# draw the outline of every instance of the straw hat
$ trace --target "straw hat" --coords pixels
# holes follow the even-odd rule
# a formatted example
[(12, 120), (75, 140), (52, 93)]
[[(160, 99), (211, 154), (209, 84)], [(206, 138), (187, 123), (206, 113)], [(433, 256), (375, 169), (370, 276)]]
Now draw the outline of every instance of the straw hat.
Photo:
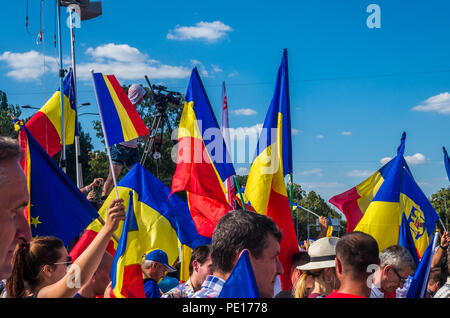
[(337, 241), (340, 239), (336, 237), (326, 237), (319, 239), (311, 244), (308, 250), (308, 253), (310, 257), (310, 262), (300, 266), (297, 266), (297, 269), (304, 271), (318, 269), (326, 268), (335, 267), (336, 247)]

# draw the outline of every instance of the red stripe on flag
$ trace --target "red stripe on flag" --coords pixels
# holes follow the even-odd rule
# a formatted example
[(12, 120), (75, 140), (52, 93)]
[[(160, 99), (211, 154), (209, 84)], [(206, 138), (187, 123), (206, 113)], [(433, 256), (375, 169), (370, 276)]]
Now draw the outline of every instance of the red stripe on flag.
[(122, 290), (122, 295), (128, 298), (146, 298), (144, 284), (142, 276), (142, 271), (141, 264), (135, 264), (129, 265), (124, 267), (123, 283)]
[(116, 93), (119, 100), (123, 106), (127, 113), (136, 131), (139, 136), (147, 135), (149, 132), (138, 113), (135, 107), (131, 102), (123, 89), (119, 83), (114, 75), (106, 75)]
[(282, 288), (284, 290), (288, 290), (292, 289), (292, 283), (290, 278), (292, 262), (292, 256), (299, 252), (299, 248), (296, 234), (292, 219), (292, 217), (289, 202), (287, 197), (278, 193), (272, 189), (270, 195), (267, 210), (267, 216), (271, 217), (275, 223), (276, 223), (284, 235), (280, 244), (280, 252), (279, 259), (283, 267), (284, 273), (280, 277)]
[[(71, 250), (69, 254), (72, 258), (74, 260), (78, 258), (81, 255), (94, 239), (98, 233), (95, 231), (91, 230), (87, 229), (89, 230), (85, 230), (85, 231), (76, 244)], [(114, 255), (115, 251), (114, 246), (114, 241), (110, 240), (106, 249), (106, 251), (112, 255)]]
[(358, 201), (357, 201), (360, 197), (356, 187), (354, 187), (341, 194), (335, 196), (330, 199), (329, 202), (334, 205), (342, 212), (343, 212), (346, 217), (347, 221), (347, 228), (346, 233), (352, 232), (359, 222), (363, 216), (363, 214), (358, 205)]
[(206, 150), (202, 141), (196, 138), (184, 137), (178, 141), (178, 161), (175, 173), (172, 180), (172, 193), (179, 191), (186, 191), (203, 196), (209, 197), (225, 204), (228, 204), (223, 190), (213, 166), (210, 162), (205, 160), (203, 154), (205, 154)]
[(42, 112), (38, 111), (25, 125), (36, 140), (48, 154), (52, 157), (62, 149), (61, 140), (57, 130), (53, 125), (49, 118)]

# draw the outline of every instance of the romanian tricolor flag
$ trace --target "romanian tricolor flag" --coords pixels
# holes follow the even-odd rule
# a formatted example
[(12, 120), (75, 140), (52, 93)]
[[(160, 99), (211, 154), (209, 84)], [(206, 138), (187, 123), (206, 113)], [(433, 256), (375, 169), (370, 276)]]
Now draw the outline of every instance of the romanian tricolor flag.
[[(26, 126), (35, 139), (48, 154), (52, 157), (62, 149), (62, 121), (61, 98), (60, 91), (56, 91), (43, 107), (26, 123)], [(64, 105), (64, 124), (65, 144), (68, 145), (73, 144), (76, 128), (76, 108), (74, 96), (74, 82), (72, 68), (65, 77), (63, 81)]]
[(357, 186), (343, 193), (330, 198), (330, 202), (340, 209), (345, 214), (348, 223), (347, 232), (360, 231), (370, 234), (377, 240), (380, 251), (391, 245), (398, 244), (403, 213), (420, 258), (428, 245), (430, 238), (434, 231), (438, 216), (435, 210), (414, 180), (410, 170), (403, 156), (404, 152), (406, 135), (404, 132), (397, 152), (397, 156), (390, 161), (371, 176)]
[[(189, 278), (188, 267), (191, 251), (198, 246), (211, 243), (210, 239), (199, 236), (186, 203), (176, 195), (169, 196), (170, 189), (137, 162), (132, 169), (118, 182), (118, 196), (124, 200), (123, 205), (130, 206), (131, 201), (136, 220), (138, 232), (127, 232), (129, 238), (137, 236), (139, 244), (134, 247), (130, 258), (126, 257), (130, 262), (121, 263), (124, 267), (123, 271), (124, 279), (135, 272), (135, 255), (139, 255), (139, 267), (142, 257), (148, 250), (158, 248), (163, 250), (167, 253), (169, 262), (171, 265), (176, 263), (179, 257), (182, 262), (182, 273)], [(87, 228), (83, 236), (94, 237), (101, 230), (102, 224), (96, 219)], [(115, 193), (111, 193), (105, 201), (99, 212), (102, 217), (106, 217), (108, 204), (115, 198)], [(122, 239), (124, 225), (120, 224), (115, 234)], [(188, 259), (179, 256), (179, 249), (183, 250), (181, 255), (189, 255)], [(117, 241), (115, 243), (115, 254), (118, 253)], [(129, 275), (127, 268), (130, 264)], [(129, 285), (124, 281), (123, 286)]]
[(259, 140), (255, 158), (251, 166), (245, 190), (245, 194), (255, 211), (261, 214), (266, 214), (274, 220), (283, 233), (280, 255), (279, 257), (284, 269), (284, 274), (280, 276), (283, 290), (291, 289), (292, 285), (290, 278), (291, 256), (299, 251), (296, 235), (291, 214), (291, 210), (284, 177), (292, 171), (292, 158), (290, 113), (288, 79), (287, 51), (285, 48), (281, 64), (279, 68), (275, 90), (262, 130)]
[(149, 132), (143, 121), (132, 103), (114, 75), (104, 75), (100, 73), (93, 73), (93, 80), (99, 109), (104, 131), (106, 144), (108, 147), (121, 142), (132, 140), (141, 136), (149, 134)]
[(232, 208), (228, 202), (225, 193), (224, 181), (230, 176), (235, 174), (234, 168), (208, 98), (196, 67), (192, 72), (186, 95), (186, 99), (178, 130), (178, 141), (177, 166), (172, 182), (172, 193), (179, 191), (187, 191), (189, 206), (193, 219), (200, 234), (210, 238), (219, 219)]
[(328, 218), (329, 224), (327, 230), (326, 237), (331, 237), (333, 232), (334, 227), (333, 226), (332, 220), (329, 215)]
[(92, 221), (98, 217), (98, 213), (73, 182), (56, 164), (53, 159), (49, 156), (34, 138), (25, 125), (20, 132), (20, 145), (25, 154), (22, 158), (20, 163), (27, 177), (28, 190), (30, 194), (30, 200), (28, 205), (25, 209), (25, 215), (30, 224), (31, 230), (33, 237), (40, 236), (54, 236), (59, 238), (67, 245), (87, 227)]

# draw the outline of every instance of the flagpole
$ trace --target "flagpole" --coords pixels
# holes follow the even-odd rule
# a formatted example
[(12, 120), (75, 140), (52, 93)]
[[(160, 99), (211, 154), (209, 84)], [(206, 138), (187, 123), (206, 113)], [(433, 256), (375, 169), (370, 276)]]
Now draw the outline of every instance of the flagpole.
[(299, 205), (296, 205), (299, 207), (312, 214), (318, 218), (321, 217), (319, 215), (311, 211), (310, 210)]
[(104, 123), (97, 92), (95, 81), (93, 75), (94, 77), (94, 71), (92, 68), (91, 71), (94, 86), (94, 90), (97, 102), (101, 123), (106, 148), (108, 157), (109, 159), (110, 169), (112, 176), (112, 177), (114, 184), (114, 188), (116, 193), (116, 197), (119, 198), (118, 190), (117, 187), (117, 183), (113, 165), (111, 156), (110, 149), (104, 126)]
[(77, 184), (78, 188), (83, 188), (83, 182), (82, 169), (80, 159), (80, 144), (78, 127), (78, 108), (77, 91), (76, 74), (75, 51), (75, 38), (73, 20), (73, 13), (74, 9), (71, 6), (69, 16), (70, 14), (70, 26), (71, 42), (72, 64), (72, 72), (74, 87), (73, 86), (74, 94), (74, 102), (76, 118), (75, 123), (76, 126), (74, 131), (78, 133), (75, 136), (75, 150), (76, 172)]
[(235, 185), (235, 186), (238, 190), (238, 193), (240, 198), (243, 211), (246, 211), (245, 202), (243, 198), (243, 197), (239, 183), (237, 179), (236, 175), (234, 175), (233, 178)]
[(291, 172), (289, 175), (289, 199), (290, 203), (291, 215), (293, 212), (293, 175)]
[(61, 159), (62, 157), (61, 165), (62, 170), (66, 173), (66, 162), (65, 139), (65, 134), (64, 111), (64, 91), (63, 89), (64, 69), (62, 68), (63, 64), (62, 52), (61, 33), (61, 28), (60, 5), (60, 0), (56, 0), (57, 8), (57, 24), (58, 28), (59, 50), (59, 62), (60, 92), (61, 114), (61, 132), (62, 148), (62, 152)]

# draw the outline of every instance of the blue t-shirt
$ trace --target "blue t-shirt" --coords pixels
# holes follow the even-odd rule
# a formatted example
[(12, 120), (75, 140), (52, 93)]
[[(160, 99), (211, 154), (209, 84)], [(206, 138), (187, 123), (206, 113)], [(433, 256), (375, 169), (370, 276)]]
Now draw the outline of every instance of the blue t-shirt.
[(144, 286), (145, 290), (146, 298), (161, 298), (161, 295), (160, 290), (156, 281), (152, 279), (145, 279), (144, 282)]

